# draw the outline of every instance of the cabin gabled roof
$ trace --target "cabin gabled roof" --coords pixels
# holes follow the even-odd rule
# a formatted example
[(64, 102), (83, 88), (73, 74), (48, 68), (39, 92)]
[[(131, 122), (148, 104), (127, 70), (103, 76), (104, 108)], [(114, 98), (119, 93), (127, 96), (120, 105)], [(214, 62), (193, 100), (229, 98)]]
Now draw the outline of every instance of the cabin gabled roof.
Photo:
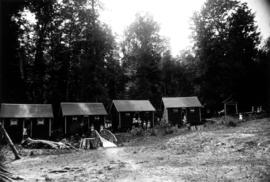
[(113, 100), (113, 103), (115, 107), (118, 112), (136, 112), (151, 111), (155, 111), (155, 109), (152, 104), (151, 104), (149, 100)]
[(0, 114), (0, 118), (53, 118), (53, 113), (51, 104), (14, 104), (5, 103), (1, 104)]
[(103, 104), (104, 103), (87, 103), (63, 102), (62, 104), (61, 102), (61, 107), (63, 116), (72, 116), (89, 115), (107, 115), (107, 112)]
[(199, 97), (193, 96), (191, 97), (163, 97), (162, 100), (165, 108), (179, 108), (196, 107), (202, 107), (202, 106), (198, 98)]
[(237, 104), (237, 100), (236, 102), (235, 99), (231, 96), (222, 101), (223, 104)]

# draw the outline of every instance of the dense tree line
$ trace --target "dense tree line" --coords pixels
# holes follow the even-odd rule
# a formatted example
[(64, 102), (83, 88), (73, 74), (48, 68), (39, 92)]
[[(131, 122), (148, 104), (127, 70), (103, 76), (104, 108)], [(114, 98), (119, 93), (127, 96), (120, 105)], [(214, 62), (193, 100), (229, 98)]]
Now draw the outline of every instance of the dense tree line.
[(207, 1), (201, 11), (195, 14), (193, 18), (194, 25), (193, 36), (195, 42), (194, 49), (197, 59), (200, 72), (198, 78), (200, 90), (198, 94), (212, 107), (216, 107), (216, 104), (231, 95), (242, 103), (258, 104), (256, 96), (260, 94), (257, 90), (261, 90), (257, 84), (255, 83), (260, 79), (258, 73), (254, 68), (258, 66), (256, 60), (258, 53), (258, 46), (260, 42), (259, 32), (257, 31), (257, 27), (254, 21), (254, 15), (248, 7), (246, 3), (242, 3), (232, 0), (229, 1), (215, 0), (213, 1)]
[[(192, 19), (192, 36), (194, 43), (193, 49), (182, 51), (177, 57), (173, 57), (169, 50), (167, 40), (159, 34), (159, 25), (149, 14), (137, 15), (135, 20), (126, 30), (121, 44), (116, 43), (115, 38), (109, 26), (99, 20), (99, 0), (64, 0), (60, 1), (52, 0), (25, 0), (14, 4), (6, 2), (2, 18), (7, 26), (3, 26), (4, 42), (2, 46), (3, 54), (3, 102), (10, 102), (51, 103), (56, 104), (62, 101), (101, 101), (107, 104), (113, 99), (150, 99), (156, 107), (160, 108), (161, 96), (186, 96), (197, 95), (206, 106), (215, 110), (219, 109), (221, 101), (231, 96), (244, 105), (268, 105), (269, 81), (270, 39), (262, 46), (259, 32), (254, 19), (254, 15), (247, 4), (234, 0), (225, 1), (221, 0), (207, 0), (200, 11), (195, 13)], [(32, 22), (27, 20), (30, 13), (34, 17)]]

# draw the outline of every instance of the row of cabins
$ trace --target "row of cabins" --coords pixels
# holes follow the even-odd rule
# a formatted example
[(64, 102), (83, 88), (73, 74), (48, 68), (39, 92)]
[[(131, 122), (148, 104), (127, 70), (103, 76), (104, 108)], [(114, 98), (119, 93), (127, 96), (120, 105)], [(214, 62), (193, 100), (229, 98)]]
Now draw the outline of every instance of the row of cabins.
[[(132, 128), (132, 123), (134, 118), (139, 118), (143, 121), (151, 122), (151, 126), (154, 126), (155, 120), (155, 109), (149, 100), (114, 100), (109, 108), (110, 116), (102, 103), (60, 103), (60, 115), (63, 121), (61, 125), (63, 129), (63, 133), (66, 135), (71, 135), (77, 133), (84, 133), (88, 131), (92, 125), (97, 130), (99, 130), (101, 125), (105, 126), (105, 120), (109, 117), (111, 121), (113, 131), (126, 131)], [(28, 128), (29, 130), (28, 134), (31, 138), (46, 139), (51, 137), (53, 128), (54, 120), (53, 108), (51, 104), (1, 104), (0, 113), (1, 124), (2, 123), (13, 140), (18, 142), (22, 140), (23, 134), (23, 128)], [(163, 104), (163, 119), (173, 125), (182, 125), (183, 115), (186, 115), (187, 121), (192, 124), (195, 124), (201, 121), (201, 108), (202, 106), (197, 97), (176, 97), (174, 98), (162, 98)]]

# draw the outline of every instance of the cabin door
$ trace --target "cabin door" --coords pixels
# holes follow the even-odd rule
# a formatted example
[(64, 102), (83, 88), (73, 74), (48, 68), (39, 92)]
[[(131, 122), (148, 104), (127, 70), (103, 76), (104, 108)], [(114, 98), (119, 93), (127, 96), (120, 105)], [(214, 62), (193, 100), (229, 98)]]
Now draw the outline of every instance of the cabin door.
[(26, 129), (27, 137), (32, 137), (32, 123), (31, 119), (23, 119), (23, 128), (25, 128)]
[(200, 123), (200, 119), (199, 110), (198, 108), (189, 108), (188, 113), (188, 118), (187, 116), (188, 122), (192, 125), (198, 125)]
[(17, 119), (4, 119), (4, 126), (6, 130), (13, 142), (21, 142), (22, 138), (23, 131), (22, 128), (22, 121), (23, 120), (15, 118)]
[(47, 139), (49, 136), (49, 119), (41, 118), (37, 119), (33, 119), (32, 122), (32, 137), (35, 139)]

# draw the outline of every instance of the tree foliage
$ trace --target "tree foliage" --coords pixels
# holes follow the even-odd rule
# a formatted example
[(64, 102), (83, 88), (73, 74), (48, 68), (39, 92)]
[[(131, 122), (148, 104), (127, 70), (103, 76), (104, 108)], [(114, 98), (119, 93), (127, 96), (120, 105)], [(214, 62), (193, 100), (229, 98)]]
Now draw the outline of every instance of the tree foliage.
[(195, 72), (194, 68), (196, 68), (194, 64), (193, 63), (195, 58), (191, 54), (188, 50), (187, 51), (183, 51), (179, 57), (175, 58), (171, 56), (170, 52), (166, 52), (162, 58), (162, 82), (163, 96), (170, 96), (168, 97), (175, 96), (175, 97), (182, 96), (190, 96), (194, 94), (194, 89), (195, 89), (193, 84), (194, 80), (193, 81), (194, 76)]
[(251, 85), (254, 85), (253, 72), (253, 68), (257, 54), (257, 47), (260, 41), (259, 33), (254, 19), (254, 15), (248, 7), (246, 3), (240, 3), (239, 1), (231, 0), (227, 1), (217, 0), (208, 0), (204, 5), (201, 11), (194, 14), (193, 21), (194, 25), (193, 28), (194, 50), (199, 69), (199, 74), (197, 78), (199, 85), (198, 93), (210, 107), (215, 107), (224, 99), (232, 95), (239, 100), (243, 101), (249, 98), (249, 102), (252, 97), (254, 90)]
[(0, 63), (0, 101), (13, 102), (17, 99), (17, 102), (26, 101), (25, 96), (25, 87), (23, 81), (22, 63), (19, 58), (17, 53), (18, 43), (18, 39), (19, 27), (16, 23), (12, 21), (12, 17), (17, 14), (21, 10), (22, 10), (25, 5), (25, 1), (21, 0), (21, 1), (11, 3), (11, 2), (7, 0), (3, 0), (0, 2), (1, 14), (1, 22), (0, 20), (1, 26), (1, 47), (0, 56), (1, 54)]
[(165, 38), (161, 36), (159, 24), (149, 14), (137, 15), (133, 23), (128, 27), (120, 44), (115, 41), (115, 37), (109, 27), (100, 20), (99, 16), (100, 8), (98, 0), (25, 0), (13, 6), (4, 1), (3, 21), (4, 25), (3, 29), (5, 46), (3, 46), (3, 74), (4, 102), (52, 103), (56, 105), (60, 102), (67, 101), (101, 101), (107, 104), (113, 99), (150, 99), (155, 106), (159, 108), (162, 96), (185, 96), (198, 95), (203, 103), (217, 111), (221, 101), (232, 95), (242, 104), (261, 104), (267, 102), (269, 77), (270, 43), (269, 39), (260, 50), (260, 37), (253, 13), (247, 5), (236, 0), (207, 0), (200, 11), (195, 13), (193, 17), (192, 37), (194, 41), (194, 49), (182, 51), (176, 58), (171, 55)]
[(162, 94), (161, 85), (161, 59), (166, 49), (166, 43), (165, 39), (160, 36), (159, 31), (159, 25), (151, 16), (146, 14), (147, 15), (137, 15), (135, 20), (128, 28), (125, 33), (125, 37), (122, 43), (123, 59), (123, 66), (125, 70), (125, 74), (128, 76), (129, 80), (127, 87), (129, 97), (136, 99), (149, 99), (156, 105), (161, 102), (159, 100)]
[[(15, 18), (16, 22), (22, 26), (22, 33), (19, 35), (20, 39), (20, 49), (23, 54), (22, 58), (25, 64), (26, 74), (25, 82), (27, 86), (28, 99), (33, 102), (52, 102), (56, 103), (62, 101), (108, 101), (108, 98), (115, 98), (121, 90), (122, 70), (117, 59), (116, 44), (111, 31), (108, 26), (98, 20), (98, 5), (96, 1), (76, 0), (68, 0), (58, 1), (52, 0), (32, 1), (24, 8), (35, 16), (36, 22), (28, 22), (22, 12), (19, 16)], [(110, 77), (113, 73), (114, 77)]]

